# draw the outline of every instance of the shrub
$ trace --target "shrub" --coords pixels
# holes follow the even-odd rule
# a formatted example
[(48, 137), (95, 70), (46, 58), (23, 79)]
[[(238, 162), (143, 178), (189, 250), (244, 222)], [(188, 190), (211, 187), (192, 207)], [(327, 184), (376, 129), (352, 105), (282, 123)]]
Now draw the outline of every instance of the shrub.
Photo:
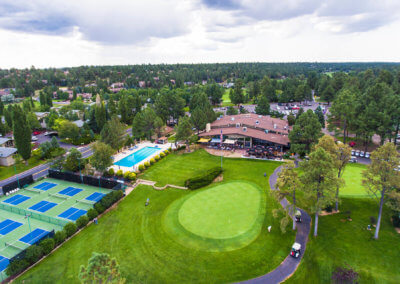
[(161, 158), (165, 157), (167, 155), (163, 152), (161, 152), (160, 155)]
[(164, 150), (164, 153), (167, 155), (169, 152), (169, 150)]
[(63, 243), (66, 238), (66, 234), (64, 230), (60, 231), (57, 231), (54, 236), (54, 238), (56, 245), (61, 245), (59, 244)]
[(400, 228), (400, 214), (396, 214), (398, 215), (393, 215), (392, 218), (392, 222), (394, 227)]
[(192, 190), (200, 188), (205, 186), (211, 183), (216, 177), (222, 173), (222, 169), (219, 167), (215, 167), (213, 168), (208, 170), (192, 178), (187, 179), (185, 182), (185, 186)]
[(49, 254), (54, 248), (55, 246), (55, 240), (52, 238), (48, 238), (41, 241), (39, 245), (42, 247), (43, 253), (45, 255)]
[(332, 212), (333, 208), (333, 206), (332, 205), (328, 205), (325, 209), (326, 212)]
[(153, 164), (157, 161), (153, 158), (150, 159), (150, 164)]
[(69, 223), (64, 226), (64, 230), (67, 238), (72, 236), (77, 230), (77, 226), (73, 223), (71, 222)]
[(160, 156), (158, 155), (157, 155), (153, 158), (157, 161), (160, 160)]
[(376, 223), (377, 222), (375, 217), (374, 216), (370, 216), (370, 221), (372, 225), (375, 225)]
[(130, 181), (131, 180), (135, 180), (136, 178), (136, 174), (137, 173), (131, 172), (129, 176)]
[(123, 175), (123, 171), (122, 170), (118, 170), (116, 173), (117, 176), (122, 177)]
[(113, 176), (115, 173), (114, 169), (112, 168), (111, 167), (108, 171), (108, 174), (111, 176)]
[(16, 260), (10, 263), (7, 268), (6, 270), (6, 274), (10, 276), (15, 275), (21, 272), (26, 269), (29, 265), (28, 261), (25, 259), (19, 259), (21, 260)]
[(143, 164), (140, 164), (138, 167), (139, 171), (143, 171), (145, 168)]
[(79, 229), (82, 228), (88, 224), (89, 220), (89, 218), (85, 215), (80, 216), (76, 221), (76, 224)]
[(90, 221), (94, 219), (94, 218), (98, 216), (98, 212), (95, 210), (97, 209), (91, 208), (87, 211), (87, 216)]
[(43, 250), (41, 246), (36, 245), (32, 245), (26, 249), (26, 253), (25, 258), (29, 264), (32, 264), (38, 261), (43, 255)]
[(100, 204), (104, 209), (103, 211), (108, 208), (120, 199), (122, 198), (123, 194), (124, 193), (120, 190), (116, 190), (118, 191), (113, 191), (109, 193), (102, 198), (99, 203), (98, 203), (95, 205)]
[(129, 179), (130, 173), (128, 170), (127, 172), (125, 172), (123, 176), (125, 179)]
[(150, 164), (147, 160), (144, 164), (144, 165), (146, 168), (150, 167)]
[(171, 152), (172, 150), (171, 146), (170, 148), (169, 146), (168, 151)]
[[(105, 210), (106, 212), (106, 208), (104, 208), (104, 206), (99, 202), (94, 205), (94, 209), (100, 214), (104, 212)], [(103, 196), (102, 200), (104, 198)]]

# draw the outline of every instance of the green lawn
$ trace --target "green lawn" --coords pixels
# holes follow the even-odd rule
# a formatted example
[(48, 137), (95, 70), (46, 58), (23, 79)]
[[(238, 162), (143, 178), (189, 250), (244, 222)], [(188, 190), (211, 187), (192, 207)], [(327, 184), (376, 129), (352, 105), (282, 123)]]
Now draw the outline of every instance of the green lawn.
[[(224, 182), (235, 181), (247, 181), (263, 192), (260, 196), (266, 201), (266, 214), (262, 221), (262, 229), (254, 240), (245, 247), (230, 251), (211, 252), (182, 245), (163, 228), (166, 213), (170, 205), (192, 194), (200, 194), (203, 189), (193, 192), (176, 189), (158, 191), (143, 185), (138, 187), (118, 205), (116, 209), (99, 219), (99, 224), (90, 226), (33, 269), (18, 279), (17, 283), (76, 283), (80, 265), (85, 264), (93, 252), (106, 252), (119, 261), (122, 273), (128, 283), (185, 283), (194, 282), (209, 283), (234, 282), (262, 275), (278, 266), (287, 255), (294, 240), (294, 232), (282, 234), (279, 229), (279, 221), (272, 217), (271, 211), (279, 206), (269, 193), (268, 180), (263, 174), (271, 174), (280, 163), (240, 159), (224, 159)], [(150, 168), (146, 174), (161, 183), (167, 181), (182, 185), (183, 180), (195, 174), (197, 168), (208, 168), (219, 164), (219, 157), (214, 157), (201, 150), (190, 154), (172, 154)], [(179, 171), (176, 166), (186, 170), (184, 174), (174, 177)], [(144, 205), (147, 198), (151, 199), (148, 207)], [(266, 228), (272, 224), (272, 230), (269, 234)]]
[(390, 221), (389, 208), (385, 208), (379, 237), (378, 241), (373, 239), (374, 230), (370, 231), (366, 230), (368, 224), (370, 224), (370, 216), (377, 216), (378, 210), (378, 205), (373, 199), (359, 198), (353, 199), (347, 198), (343, 198), (340, 207), (341, 212), (351, 211), (351, 215), (352, 221), (345, 221), (346, 217), (345, 213), (341, 213), (333, 215), (320, 217), (318, 233), (318, 237), (314, 238), (310, 233), (310, 240), (304, 257), (298, 270), (286, 283), (329, 283), (334, 269), (338, 266), (343, 266), (347, 264), (360, 274), (360, 279), (359, 283), (400, 283), (400, 275), (399, 271), (400, 263), (400, 234), (396, 233)]
[[(28, 161), (28, 165), (26, 165), (24, 161), (22, 161), (15, 164), (17, 173), (21, 173), (22, 172), (30, 169), (46, 162), (46, 161), (38, 159), (37, 157), (31, 157)], [(4, 167), (5, 166), (0, 166), (0, 180), (6, 179), (15, 175), (15, 171), (14, 166)]]
[(355, 164), (348, 164), (346, 167), (342, 177), (345, 181), (345, 185), (344, 187), (340, 189), (340, 196), (343, 197), (369, 197), (368, 193), (362, 185), (362, 172), (366, 169), (366, 165), (354, 163)]

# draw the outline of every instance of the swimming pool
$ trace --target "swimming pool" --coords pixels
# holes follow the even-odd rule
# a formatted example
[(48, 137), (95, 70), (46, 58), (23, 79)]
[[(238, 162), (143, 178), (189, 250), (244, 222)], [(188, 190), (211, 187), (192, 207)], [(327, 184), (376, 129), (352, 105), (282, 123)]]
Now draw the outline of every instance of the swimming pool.
[(137, 164), (144, 160), (150, 156), (162, 150), (161, 148), (151, 147), (145, 147), (141, 149), (114, 163), (114, 165), (128, 167), (132, 167)]

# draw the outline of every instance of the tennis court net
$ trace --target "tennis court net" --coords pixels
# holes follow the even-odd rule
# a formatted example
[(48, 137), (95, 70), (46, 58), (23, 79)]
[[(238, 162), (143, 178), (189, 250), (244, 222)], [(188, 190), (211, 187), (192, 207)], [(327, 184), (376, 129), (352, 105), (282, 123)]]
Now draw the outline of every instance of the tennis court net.
[(54, 197), (65, 200), (66, 200), (70, 197), (66, 196), (60, 195), (56, 193), (48, 193), (49, 196)]
[(5, 246), (8, 247), (13, 248), (17, 250), (22, 251), (29, 247), (29, 245), (24, 245), (22, 248), (21, 245), (16, 245), (16, 242), (13, 243), (5, 243)]
[(96, 201), (84, 200), (85, 199), (79, 200), (77, 198), (76, 202), (79, 203), (85, 204), (88, 205), (93, 205), (97, 202)]
[(41, 191), (39, 190), (27, 188), (25, 188), (25, 190), (33, 193), (41, 194)]

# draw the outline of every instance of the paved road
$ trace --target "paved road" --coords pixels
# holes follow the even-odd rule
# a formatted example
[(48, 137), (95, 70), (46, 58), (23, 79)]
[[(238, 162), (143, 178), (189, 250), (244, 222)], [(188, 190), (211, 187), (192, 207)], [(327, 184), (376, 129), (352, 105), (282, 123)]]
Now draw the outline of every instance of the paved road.
[[(311, 225), (311, 217), (304, 210), (300, 209), (302, 216), (302, 223), (297, 223), (296, 242), (301, 244), (302, 249), (301, 254), (299, 258), (294, 258), (290, 256), (288, 250), (288, 255), (284, 261), (274, 270), (262, 276), (249, 280), (242, 282), (243, 283), (253, 284), (256, 283), (280, 283), (284, 281), (291, 276), (296, 270), (305, 252)], [(270, 177), (269, 180), (271, 190), (278, 190), (275, 186), (278, 177), (278, 173), (281, 171), (281, 167), (278, 167)], [(283, 207), (285, 207), (288, 205), (288, 201), (284, 199), (280, 202)]]
[[(0, 181), (0, 187), (4, 186), (4, 185), (17, 180), (30, 175), (33, 175), (33, 178), (36, 179), (44, 176), (48, 174), (48, 170), (50, 165), (50, 163), (46, 163), (41, 165), (40, 165), (31, 169), (14, 176), (4, 180)], [(78, 149), (82, 154), (82, 158), (86, 158), (92, 155), (92, 150), (90, 145), (78, 148)]]

